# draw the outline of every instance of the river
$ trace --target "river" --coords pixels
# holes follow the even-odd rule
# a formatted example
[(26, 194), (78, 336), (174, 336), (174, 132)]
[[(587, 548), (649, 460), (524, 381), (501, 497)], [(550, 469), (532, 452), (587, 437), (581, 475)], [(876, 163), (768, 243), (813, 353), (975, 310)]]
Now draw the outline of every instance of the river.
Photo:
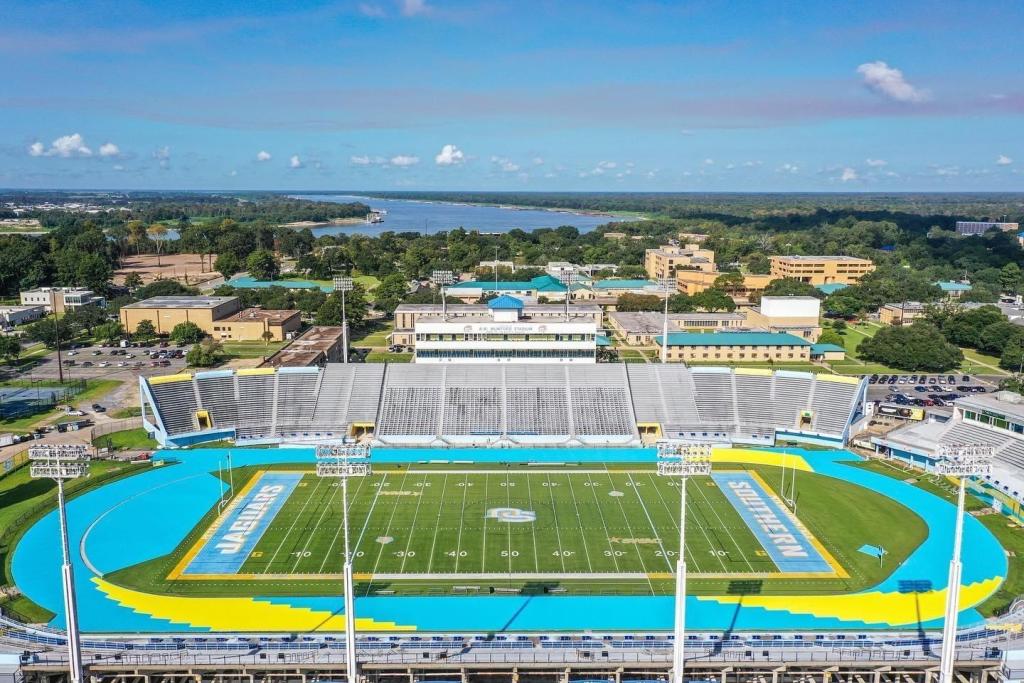
[(342, 203), (361, 201), (374, 209), (387, 211), (383, 223), (344, 225), (312, 228), (313, 235), (336, 234), (340, 233), (374, 235), (386, 232), (437, 232), (461, 227), (486, 233), (504, 233), (518, 228), (526, 231), (572, 225), (582, 232), (588, 232), (596, 227), (619, 219), (606, 215), (592, 215), (569, 212), (534, 209), (522, 209), (443, 202), (374, 198), (361, 196), (306, 194), (292, 197), (309, 200)]

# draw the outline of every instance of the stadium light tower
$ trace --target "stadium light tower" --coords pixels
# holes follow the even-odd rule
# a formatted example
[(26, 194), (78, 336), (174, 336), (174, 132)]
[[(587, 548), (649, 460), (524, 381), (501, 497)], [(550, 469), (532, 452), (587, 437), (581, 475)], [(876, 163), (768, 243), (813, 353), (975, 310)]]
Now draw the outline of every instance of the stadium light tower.
[(572, 289), (572, 285), (579, 281), (579, 274), (574, 270), (560, 271), (558, 277), (559, 281), (566, 287), (565, 297), (564, 295), (565, 316), (568, 321), (569, 315), (569, 306), (571, 298)]
[(354, 288), (353, 279), (347, 276), (337, 276), (333, 277), (334, 292), (340, 291), (342, 298), (342, 316), (343, 338), (343, 363), (348, 363), (349, 355), (349, 332), (347, 323), (346, 306), (346, 292), (350, 291)]
[(660, 356), (660, 360), (662, 364), (667, 363), (668, 335), (669, 335), (669, 303), (670, 293), (676, 286), (675, 280), (668, 278), (659, 280), (659, 284), (664, 294), (663, 332)]
[(955, 651), (962, 569), (961, 556), (966, 483), (968, 477), (985, 475), (991, 473), (991, 461), (995, 454), (993, 447), (980, 444), (950, 443), (940, 444), (936, 452), (939, 460), (936, 466), (938, 472), (944, 475), (957, 477), (959, 481), (953, 548), (950, 564), (947, 591), (947, 595), (940, 661), (940, 683), (953, 683), (954, 675)]
[(454, 273), (450, 270), (433, 270), (431, 276), (431, 281), (436, 287), (440, 288), (442, 303), (442, 317), (446, 319), (446, 302), (445, 287), (454, 283)]
[(90, 456), (89, 448), (81, 444), (44, 444), (29, 448), (30, 474), (32, 478), (52, 479), (56, 481), (58, 494), (58, 510), (63, 562), (61, 571), (62, 577), (70, 673), (69, 677), (70, 683), (82, 683), (83, 677), (82, 659), (73, 569), (68, 535), (64, 486), (64, 481), (87, 476)]
[(700, 444), (666, 441), (661, 441), (657, 443), (658, 466), (658, 475), (679, 478), (681, 495), (679, 552), (676, 565), (674, 644), (673, 653), (674, 657), (672, 683), (683, 683), (683, 674), (685, 659), (685, 629), (687, 572), (685, 552), (686, 486), (688, 478), (692, 476), (707, 476), (711, 471), (711, 446), (707, 444)]
[(316, 446), (316, 475), (323, 478), (340, 478), (342, 490), (344, 549), (343, 578), (344, 582), (344, 606), (346, 625), (345, 641), (346, 645), (346, 670), (348, 683), (357, 683), (357, 664), (355, 642), (354, 585), (349, 535), (347, 485), (348, 479), (355, 476), (368, 476), (371, 471), (369, 461), (370, 450), (367, 445), (345, 444)]

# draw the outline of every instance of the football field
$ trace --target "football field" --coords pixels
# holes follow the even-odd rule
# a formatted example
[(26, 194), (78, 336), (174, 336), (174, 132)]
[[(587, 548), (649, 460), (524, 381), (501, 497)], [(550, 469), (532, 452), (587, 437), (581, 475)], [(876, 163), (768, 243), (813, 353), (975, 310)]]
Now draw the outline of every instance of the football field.
[[(567, 471), (563, 469), (421, 470), (413, 468), (376, 473), (349, 481), (350, 534), (356, 577), (381, 579), (560, 578), (671, 578), (679, 548), (680, 479), (659, 477), (654, 469), (612, 470), (597, 468)], [(292, 481), (227, 571), (249, 578), (324, 578), (340, 574), (344, 547), (341, 486), (336, 479), (321, 479), (310, 471), (290, 473)], [(711, 577), (768, 576), (783, 573), (770, 552), (774, 550), (711, 476), (688, 481), (686, 558), (691, 573)], [(782, 509), (782, 504), (764, 481), (758, 489)], [(263, 472), (256, 472), (247, 486), (257, 491)], [(215, 534), (208, 545), (223, 546)]]

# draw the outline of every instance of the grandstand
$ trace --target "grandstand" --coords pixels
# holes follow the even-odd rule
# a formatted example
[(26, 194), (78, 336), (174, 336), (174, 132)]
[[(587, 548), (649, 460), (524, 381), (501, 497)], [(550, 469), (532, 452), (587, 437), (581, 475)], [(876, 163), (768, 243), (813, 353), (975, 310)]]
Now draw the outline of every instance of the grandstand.
[(859, 379), (799, 372), (644, 364), (457, 366), (390, 364), (329, 364), (322, 368), (268, 368), (214, 371), (140, 379), (143, 419), (147, 430), (164, 446), (175, 447), (230, 437), (244, 443), (301, 443), (365, 437), (377, 446), (426, 447), (491, 446), (634, 446), (655, 438), (765, 445), (781, 439), (833, 445), (846, 443), (851, 423), (861, 412), (865, 386)]

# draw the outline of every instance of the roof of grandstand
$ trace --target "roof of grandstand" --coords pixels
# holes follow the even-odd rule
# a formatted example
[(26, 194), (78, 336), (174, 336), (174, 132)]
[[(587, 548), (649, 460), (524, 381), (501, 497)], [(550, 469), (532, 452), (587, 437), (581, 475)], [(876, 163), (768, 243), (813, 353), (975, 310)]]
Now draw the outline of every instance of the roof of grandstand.
[[(739, 332), (722, 331), (709, 333), (689, 332), (682, 332), (668, 333), (668, 346), (811, 346), (810, 342), (805, 339), (786, 333), (760, 332)], [(653, 339), (661, 346), (663, 337), (659, 335)]]

